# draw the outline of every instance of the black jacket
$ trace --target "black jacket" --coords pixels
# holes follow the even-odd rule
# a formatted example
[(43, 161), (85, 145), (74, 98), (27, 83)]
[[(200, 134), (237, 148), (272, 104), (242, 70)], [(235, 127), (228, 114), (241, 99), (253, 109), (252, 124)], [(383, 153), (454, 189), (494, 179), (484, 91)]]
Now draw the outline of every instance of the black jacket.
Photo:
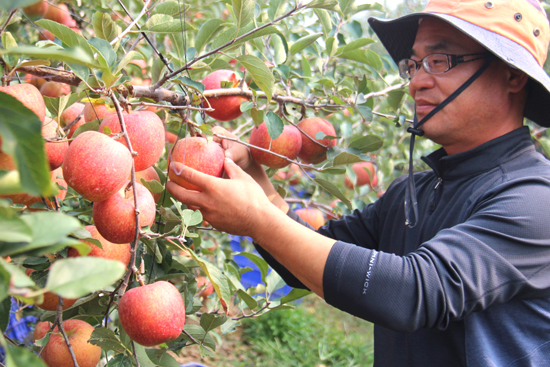
[[(375, 323), (375, 367), (432, 366), (550, 366), (550, 162), (535, 150), (526, 126), (469, 151), (449, 156), (441, 148), (424, 159), (433, 170), (415, 174), (419, 211), (419, 224), (412, 229), (405, 226), (403, 202), (407, 180), (397, 179), (378, 201), (339, 220), (332, 220), (318, 232), (338, 240), (329, 254), (323, 277), (323, 288), (326, 301), (337, 308)], [(260, 252), (291, 286), (304, 286), (260, 247)]]

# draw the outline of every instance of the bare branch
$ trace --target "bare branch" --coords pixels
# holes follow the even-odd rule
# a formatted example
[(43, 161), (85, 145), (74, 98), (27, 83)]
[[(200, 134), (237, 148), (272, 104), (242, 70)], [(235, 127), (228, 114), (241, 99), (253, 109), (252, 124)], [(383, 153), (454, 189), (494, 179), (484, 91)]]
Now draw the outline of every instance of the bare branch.
[(135, 19), (130, 23), (128, 27), (109, 43), (113, 45), (123, 38), (126, 34), (130, 32), (132, 28), (136, 25), (139, 20), (147, 11), (151, 0), (147, 0), (144, 4), (144, 6), (141, 11)]

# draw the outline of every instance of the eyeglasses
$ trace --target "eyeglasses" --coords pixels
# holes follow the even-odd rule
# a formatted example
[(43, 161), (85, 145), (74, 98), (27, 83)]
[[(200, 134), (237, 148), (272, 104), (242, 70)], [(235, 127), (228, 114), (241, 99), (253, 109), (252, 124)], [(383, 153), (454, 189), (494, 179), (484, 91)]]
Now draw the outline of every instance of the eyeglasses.
[[(404, 79), (411, 79), (417, 72), (422, 65), (425, 71), (431, 74), (442, 74), (446, 72), (460, 64), (489, 57), (490, 53), (476, 53), (470, 54), (456, 55), (437, 53), (436, 53), (425, 56), (422, 60), (418, 61), (411, 59), (403, 59), (398, 63), (399, 71), (399, 75)], [(471, 57), (473, 56), (480, 56), (472, 59), (465, 60), (466, 57)]]

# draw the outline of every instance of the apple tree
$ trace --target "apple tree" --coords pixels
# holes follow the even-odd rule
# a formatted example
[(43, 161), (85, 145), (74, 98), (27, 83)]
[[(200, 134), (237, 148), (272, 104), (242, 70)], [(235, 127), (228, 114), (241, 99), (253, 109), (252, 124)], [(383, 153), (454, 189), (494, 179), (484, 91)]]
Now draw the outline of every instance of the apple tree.
[[(217, 339), (235, 330), (240, 320), (283, 309), (310, 292), (294, 289), (281, 295), (284, 282), (254, 251), (250, 240), (218, 232), (204, 221), (201, 214), (174, 200), (164, 188), (168, 178), (186, 186), (169, 162), (182, 163), (222, 178), (223, 151), (218, 143), (224, 138), (249, 147), (255, 158), (260, 156), (280, 194), (316, 226), (376, 200), (391, 181), (407, 172), (409, 134), (405, 131), (412, 119), (412, 103), (392, 61), (366, 24), (368, 16), (391, 16), (379, 2), (346, 0), (223, 0), (119, 0), (67, 1), (0, 0), (2, 86), (0, 94), (0, 329), (6, 332), (12, 299), (17, 300), (18, 311), (33, 312), (40, 318), (33, 343), (23, 343), (1, 334), (6, 365), (51, 366), (66, 359), (80, 366), (95, 366), (101, 358), (109, 366), (152, 365), (177, 366), (174, 355), (190, 345), (198, 345), (203, 356), (215, 353)], [(420, 156), (436, 147), (430, 142), (420, 138), (414, 153), (415, 169), (423, 169)], [(243, 281), (252, 270), (258, 272), (262, 282), (251, 283)], [(536, 134), (543, 147), (550, 146), (544, 131)]]

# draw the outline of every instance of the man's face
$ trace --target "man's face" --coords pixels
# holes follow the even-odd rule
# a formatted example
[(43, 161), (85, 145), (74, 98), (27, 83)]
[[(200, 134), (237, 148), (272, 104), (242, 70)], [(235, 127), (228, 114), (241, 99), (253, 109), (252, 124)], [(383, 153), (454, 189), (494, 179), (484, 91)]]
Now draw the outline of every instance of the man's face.
[[(504, 84), (506, 79), (505, 64), (494, 60), (492, 65), (474, 82), (444, 108), (431, 117), (421, 128), (427, 138), (443, 146), (449, 155), (471, 149), (493, 138), (495, 131), (495, 121), (503, 111), (503, 104), (508, 102)], [(419, 121), (455, 91), (481, 67), (486, 60), (481, 59), (458, 65), (445, 73), (436, 75), (429, 74), (421, 67), (411, 80), (409, 90), (416, 103), (416, 110)], [(477, 53), (482, 53), (486, 51), (481, 45), (449, 24), (434, 17), (427, 17), (422, 20), (413, 47), (412, 59), (419, 61), (429, 54), (438, 53), (459, 55)]]

